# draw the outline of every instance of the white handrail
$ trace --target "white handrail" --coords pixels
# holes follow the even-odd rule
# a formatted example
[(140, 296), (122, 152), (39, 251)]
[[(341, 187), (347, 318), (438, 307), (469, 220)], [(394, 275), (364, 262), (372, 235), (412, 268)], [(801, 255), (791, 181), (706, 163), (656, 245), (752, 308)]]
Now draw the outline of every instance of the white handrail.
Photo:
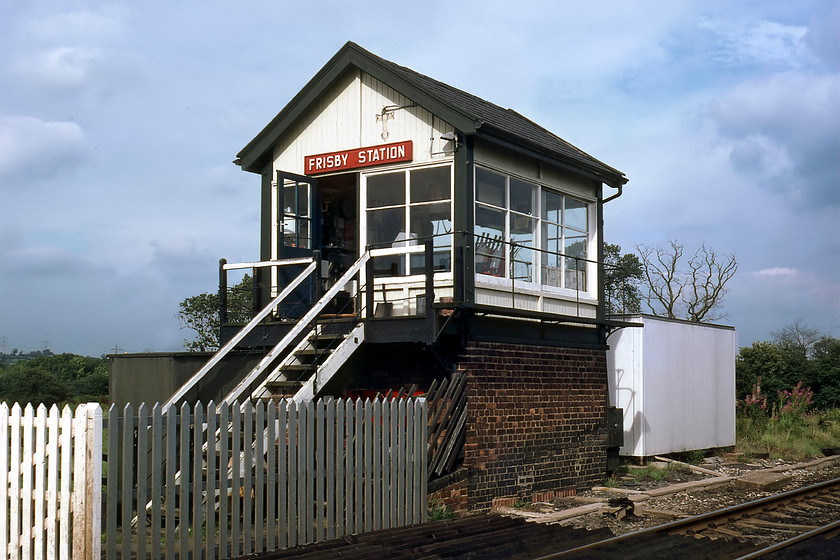
[(395, 247), (386, 248), (372, 249), (370, 252), (373, 257), (399, 255), (407, 253), (423, 253), (425, 250), (425, 246), (421, 244), (419, 245), (415, 245)]
[(294, 327), (265, 356), (225, 398), (223, 403), (230, 405), (234, 403), (256, 379), (277, 357), (290, 343), (300, 335), (303, 331), (338, 293), (357, 274), (370, 258), (370, 252), (365, 252), (302, 318), (298, 320)]
[(265, 261), (234, 263), (230, 263), (222, 265), (223, 270), (233, 270), (251, 268), (274, 267), (296, 265), (307, 264), (312, 261), (312, 257), (304, 257), (302, 258)]
[(161, 407), (161, 412), (164, 413), (181, 399), (216, 365), (258, 324), (280, 303), (314, 271), (317, 265), (312, 258), (308, 258), (309, 265), (288, 285), (259, 313), (228, 342), (214, 354), (212, 358), (195, 374), (174, 393)]

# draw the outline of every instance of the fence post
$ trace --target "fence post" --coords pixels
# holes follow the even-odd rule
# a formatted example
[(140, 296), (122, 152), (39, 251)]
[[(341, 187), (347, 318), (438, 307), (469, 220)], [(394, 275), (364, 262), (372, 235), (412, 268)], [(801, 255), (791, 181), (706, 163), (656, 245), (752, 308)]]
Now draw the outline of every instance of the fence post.
[(101, 498), (102, 432), (103, 417), (101, 408), (96, 402), (79, 405), (76, 411), (74, 426), (75, 436), (75, 454), (73, 516), (73, 558), (99, 558), (101, 554)]

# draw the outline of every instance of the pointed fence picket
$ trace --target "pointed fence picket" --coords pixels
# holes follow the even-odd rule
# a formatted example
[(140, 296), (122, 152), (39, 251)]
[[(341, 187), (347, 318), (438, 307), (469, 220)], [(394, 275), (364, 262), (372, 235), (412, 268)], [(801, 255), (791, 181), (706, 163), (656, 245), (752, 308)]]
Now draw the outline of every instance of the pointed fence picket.
[(106, 422), (98, 403), (78, 405), (77, 410), (0, 404), (0, 549), (8, 559), (135, 558), (216, 560), (311, 543), (360, 532), (421, 522), (426, 518), (427, 447), (426, 442), (427, 411), (425, 399), (379, 399), (371, 401), (327, 399), (298, 404), (290, 400), (227, 405), (185, 405), (162, 412), (160, 405), (108, 409)]
[(108, 450), (119, 457), (120, 466), (109, 463), (104, 537), (106, 558), (190, 558), (223, 559), (321, 541), (363, 531), (423, 522), (426, 516), (426, 409), (424, 399), (358, 401), (327, 399), (298, 404), (290, 400), (218, 406), (214, 404), (173, 407), (162, 414), (156, 404), (150, 416), (144, 407), (108, 410)]
[(94, 558), (100, 556), (101, 526), (99, 514), (101, 510), (101, 470), (102, 410), (97, 404), (79, 405), (74, 412), (67, 406), (61, 412), (55, 405), (48, 410), (42, 404), (35, 410), (29, 403), (23, 410), (18, 403), (10, 407), (3, 402), (0, 406), (0, 518), (0, 548), (8, 559), (37, 560), (47, 559)]

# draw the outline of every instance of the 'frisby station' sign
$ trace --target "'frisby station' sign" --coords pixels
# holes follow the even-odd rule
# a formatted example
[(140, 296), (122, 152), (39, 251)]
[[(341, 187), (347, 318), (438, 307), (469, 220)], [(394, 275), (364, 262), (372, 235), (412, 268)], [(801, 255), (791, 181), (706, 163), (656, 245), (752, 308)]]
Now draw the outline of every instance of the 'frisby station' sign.
[(412, 161), (413, 157), (411, 140), (401, 142), (314, 155), (304, 156), (304, 174), (311, 175), (400, 162)]

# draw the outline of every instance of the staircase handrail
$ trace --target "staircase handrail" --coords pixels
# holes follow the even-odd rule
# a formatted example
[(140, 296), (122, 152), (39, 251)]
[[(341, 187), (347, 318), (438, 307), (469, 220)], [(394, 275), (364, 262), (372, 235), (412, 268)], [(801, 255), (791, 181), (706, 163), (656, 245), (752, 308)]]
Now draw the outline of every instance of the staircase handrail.
[[(161, 407), (161, 412), (164, 413), (181, 399), (214, 367), (266, 317), (314, 271), (317, 266), (315, 260), (310, 258), (305, 260), (310, 264), (264, 308), (253, 318), (230, 340), (216, 352), (210, 360), (172, 395)], [(274, 261), (274, 265), (295, 264), (303, 264), (300, 259), (290, 259), (290, 262)]]
[(270, 365), (285, 349), (292, 341), (296, 339), (311, 322), (315, 320), (328, 303), (344, 288), (371, 258), (370, 251), (366, 251), (333, 285), (310, 309), (294, 326), (237, 385), (225, 398), (222, 403), (230, 405), (239, 399), (246, 390)]

